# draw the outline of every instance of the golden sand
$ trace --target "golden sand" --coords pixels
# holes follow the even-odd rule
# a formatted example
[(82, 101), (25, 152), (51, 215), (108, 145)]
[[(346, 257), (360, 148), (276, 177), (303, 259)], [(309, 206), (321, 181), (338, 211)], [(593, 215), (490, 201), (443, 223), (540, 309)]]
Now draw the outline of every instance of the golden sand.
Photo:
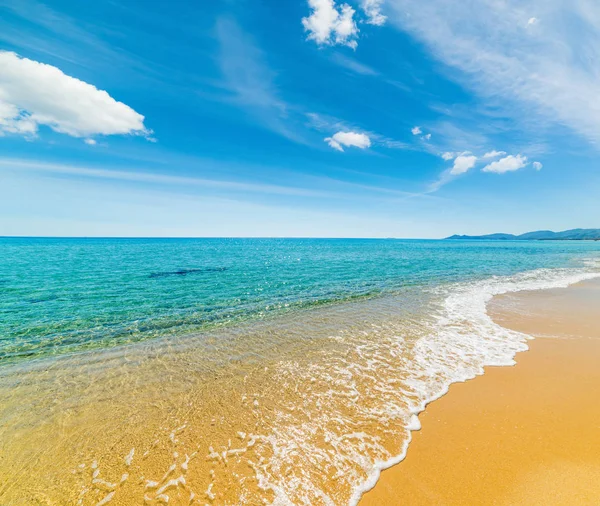
[(539, 337), (530, 343), (530, 351), (518, 355), (516, 368), (487, 368), (485, 375), (465, 383), (453, 385), (446, 396), (432, 403), (421, 416), (422, 431), (415, 433), (406, 458), (402, 463), (384, 472), (374, 489), (363, 497), (360, 506), (404, 505), (600, 505), (600, 282), (593, 281), (562, 289), (505, 295), (494, 299), (489, 308), (494, 319), (501, 325)]
[[(303, 504), (314, 506), (348, 503), (356, 485), (365, 481), (374, 461), (386, 460), (402, 452), (413, 406), (422, 399), (421, 390), (412, 387), (421, 378), (435, 392), (448, 378), (434, 377), (421, 365), (430, 362), (442, 377), (463, 355), (439, 349), (437, 322), (420, 299), (391, 297), (302, 312), (281, 320), (259, 322), (206, 335), (189, 336), (100, 351), (3, 370), (0, 375), (0, 505), (153, 506)], [(600, 411), (591, 401), (600, 377), (595, 369), (600, 353), (598, 339), (538, 339), (531, 352), (519, 355), (519, 367), (492, 369), (482, 378), (452, 387), (449, 395), (433, 403), (421, 417), (425, 425), (409, 449), (407, 461), (383, 475), (383, 481), (364, 499), (372, 504), (492, 504), (491, 496), (507, 504), (536, 504), (529, 494), (548, 492), (554, 501), (568, 493), (565, 504), (585, 504), (586, 484), (600, 483), (593, 463), (599, 454), (597, 434)], [(531, 333), (595, 335), (591, 317), (597, 306), (600, 284), (585, 284), (574, 290), (552, 291), (499, 298), (493, 305), (497, 320)], [(453, 323), (464, 335), (477, 329), (474, 321)]]
[[(354, 484), (367, 476), (360, 457), (368, 453), (374, 459), (390, 458), (386, 448), (398, 453), (405, 437), (397, 418), (367, 417), (371, 408), (393, 405), (408, 412), (397, 387), (402, 378), (394, 341), (399, 327), (392, 327), (380, 336), (389, 311), (381, 312), (382, 325), (373, 329), (374, 314), (385, 301), (374, 301), (346, 309), (311, 311), (310, 327), (304, 323), (304, 313), (286, 320), (287, 326), (262, 323), (240, 329), (243, 346), (228, 347), (228, 342), (237, 343), (234, 329), (217, 337), (189, 336), (179, 342), (164, 341), (69, 357), (0, 377), (0, 506), (107, 506), (176, 506), (231, 505), (258, 506), (275, 502), (278, 491), (272, 484), (281, 484), (296, 504), (330, 505), (320, 494), (327, 494), (337, 504), (347, 504)], [(375, 362), (379, 373), (354, 382), (345, 371), (349, 364), (357, 375)], [(277, 347), (283, 339), (289, 345), (290, 350)], [(390, 302), (390, 311), (397, 312), (395, 301)], [(208, 361), (223, 358), (215, 366)]]

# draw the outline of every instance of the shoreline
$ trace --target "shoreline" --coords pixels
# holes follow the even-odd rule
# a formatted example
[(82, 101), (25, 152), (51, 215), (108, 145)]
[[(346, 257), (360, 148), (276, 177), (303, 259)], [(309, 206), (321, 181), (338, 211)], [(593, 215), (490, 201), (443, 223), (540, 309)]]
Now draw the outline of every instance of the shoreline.
[[(452, 384), (447, 394), (431, 402), (419, 416), (422, 429), (412, 432), (406, 456), (401, 462), (382, 471), (374, 487), (365, 493), (357, 504), (361, 506), (413, 504), (418, 505), (461, 504), (573, 504), (546, 484), (546, 488), (554, 491), (550, 498), (539, 485), (534, 492), (530, 481), (516, 491), (519, 466), (533, 466), (535, 455), (545, 463), (547, 447), (534, 445), (542, 437), (559, 445), (568, 440), (569, 447), (586, 452), (577, 445), (582, 441), (594, 441), (595, 455), (600, 455), (600, 430), (594, 428), (600, 418), (600, 408), (587, 407), (594, 417), (585, 418), (589, 423), (584, 428), (577, 424), (575, 407), (569, 404), (570, 394), (564, 390), (565, 379), (587, 385), (578, 396), (587, 396), (588, 404), (594, 404), (594, 388), (600, 387), (600, 373), (594, 370), (600, 355), (600, 324), (593, 320), (600, 303), (600, 279), (582, 281), (567, 288), (515, 292), (497, 296), (488, 304), (488, 311), (494, 322), (506, 328), (533, 336), (534, 340), (528, 341), (530, 353), (517, 353), (517, 367), (485, 366), (485, 374), (470, 381)], [(540, 473), (560, 473), (564, 487), (575, 491), (586, 479), (575, 477), (590, 472), (596, 483), (600, 483), (600, 457), (596, 457), (586, 470), (558, 472), (546, 469)], [(554, 410), (558, 410), (566, 427), (573, 423), (587, 434), (573, 441), (552, 423)], [(592, 491), (583, 491), (576, 504), (588, 504), (585, 494), (592, 494), (596, 505), (600, 499), (600, 485)], [(503, 499), (509, 493), (522, 495)], [(577, 462), (578, 456), (576, 451), (571, 457)], [(510, 458), (519, 455), (516, 462)], [(534, 472), (529, 468), (522, 472)]]
[[(416, 290), (417, 297), (384, 298), (312, 312), (310, 341), (305, 339), (307, 327), (301, 315), (275, 327), (266, 322), (252, 326), (253, 332), (225, 332), (216, 336), (119, 348), (127, 353), (92, 354), (86, 362), (77, 359), (18, 378), (13, 388), (0, 388), (0, 404), (4, 403), (6, 450), (0, 457), (13, 458), (16, 465), (3, 468), (5, 486), (0, 486), (0, 496), (9, 500), (26, 490), (31, 503), (46, 497), (65, 504), (79, 500), (91, 505), (113, 496), (114, 504), (133, 504), (145, 497), (158, 505), (166, 488), (172, 504), (188, 504), (192, 493), (198, 503), (206, 496), (222, 504), (248, 497), (302, 503), (302, 491), (314, 486), (313, 505), (325, 494), (337, 504), (358, 504), (361, 492), (381, 475), (364, 465), (366, 457), (376, 464), (399, 462), (408, 447), (409, 460), (414, 448), (409, 440), (420, 437), (418, 413), (425, 419), (431, 405), (438, 405), (455, 386), (484, 373), (484, 364), (513, 365), (516, 352), (527, 349), (526, 336), (493, 323), (486, 309), (495, 294), (513, 294), (520, 290), (567, 286), (598, 274), (579, 269), (539, 270), (441, 287), (437, 297)], [(286, 348), (272, 348), (276, 354), (243, 361), (245, 350), (269, 349), (272, 343), (288, 343)], [(335, 475), (320, 472), (324, 461), (337, 470)], [(44, 480), (32, 481), (43, 464)], [(423, 311), (423, 300), (440, 313)], [(16, 475), (12, 470), (23, 465), (30, 471)], [(319, 455), (319, 461), (304, 461), (303, 455)], [(348, 421), (355, 426), (348, 438)], [(35, 401), (23, 406), (23, 398)], [(218, 360), (227, 359), (225, 368)], [(29, 423), (20, 422), (26, 414)], [(361, 479), (362, 490), (355, 486)]]

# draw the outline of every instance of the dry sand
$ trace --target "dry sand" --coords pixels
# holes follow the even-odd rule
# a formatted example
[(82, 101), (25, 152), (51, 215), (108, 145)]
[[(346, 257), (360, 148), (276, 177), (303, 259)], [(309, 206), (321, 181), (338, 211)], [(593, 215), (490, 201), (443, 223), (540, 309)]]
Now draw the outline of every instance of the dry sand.
[(518, 355), (516, 367), (487, 368), (484, 375), (466, 383), (452, 385), (447, 395), (431, 404), (421, 416), (422, 430), (415, 433), (406, 458), (402, 463), (384, 472), (374, 489), (363, 497), (359, 506), (406, 505), (600, 505), (600, 281), (590, 281), (564, 289), (517, 293), (496, 298), (489, 306), (490, 314), (498, 324), (538, 337), (530, 345), (530, 351)]

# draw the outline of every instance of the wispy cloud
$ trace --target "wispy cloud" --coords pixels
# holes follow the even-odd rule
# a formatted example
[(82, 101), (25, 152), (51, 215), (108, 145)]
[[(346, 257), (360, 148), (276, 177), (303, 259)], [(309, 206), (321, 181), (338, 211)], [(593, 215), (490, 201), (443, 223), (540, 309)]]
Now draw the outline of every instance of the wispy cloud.
[(433, 123), (427, 125), (427, 130), (433, 133), (436, 141), (439, 152), (447, 152), (460, 153), (465, 151), (478, 152), (486, 150), (490, 144), (490, 138), (479, 129), (470, 129), (465, 127), (465, 122), (461, 120), (448, 120), (443, 118)]
[[(126, 170), (119, 168), (110, 168), (53, 163), (26, 159), (0, 158), (0, 170), (19, 173), (27, 172), (61, 178), (67, 177), (79, 180), (90, 179), (128, 182), (143, 186), (154, 186), (162, 191), (185, 192), (194, 189), (207, 194), (222, 193), (233, 198), (238, 195), (250, 195), (291, 197), (311, 199), (324, 199), (329, 202), (333, 199), (370, 202), (374, 197), (379, 202), (383, 201), (394, 202), (407, 199), (420, 198), (430, 199), (435, 198), (426, 194), (394, 188), (388, 181), (380, 186), (372, 184), (358, 183), (332, 177), (305, 175), (291, 173), (287, 174), (297, 178), (294, 184), (286, 185), (191, 176), (160, 173), (143, 167), (131, 167)], [(202, 162), (195, 159), (196, 164)]]
[(289, 105), (279, 97), (279, 92), (275, 84), (276, 73), (271, 70), (265, 60), (265, 55), (258, 47), (249, 35), (245, 33), (232, 18), (220, 18), (216, 25), (216, 32), (220, 47), (219, 62), (224, 80), (223, 86), (229, 93), (230, 100), (243, 108), (264, 127), (296, 142), (303, 142), (298, 133), (288, 126)]
[(202, 188), (221, 189), (231, 191), (309, 197), (330, 197), (335, 194), (330, 192), (298, 187), (224, 180), (195, 177), (168, 175), (136, 169), (127, 170), (109, 169), (69, 165), (65, 164), (56, 164), (33, 161), (13, 159), (0, 159), (0, 168), (26, 170), (51, 174), (76, 176), (80, 177), (112, 180), (116, 180), (164, 185), (174, 185), (186, 187), (192, 186)]
[[(34, 43), (18, 39), (33, 38), (28, 32), (25, 38), (23, 32), (19, 38), (16, 33), (3, 26), (2, 18), (8, 19), (8, 15), (0, 17), (0, 27), (5, 28), (2, 32), (2, 37), (8, 37), (11, 42), (18, 46), (22, 42), (27, 44), (31, 48), (47, 54), (52, 46), (48, 34), (59, 35), (75, 43), (80, 48), (92, 49), (98, 53), (110, 53), (116, 56), (115, 52), (107, 45), (68, 16), (61, 13), (36, 0), (4, 0), (0, 9), (7, 14), (20, 18), (37, 27)], [(56, 56), (63, 59), (74, 53), (73, 51), (62, 51), (67, 48), (61, 44), (59, 52), (51, 52), (52, 56)]]
[(425, 3), (419, 0), (389, 0), (390, 18), (396, 26), (410, 33), (425, 44), (439, 60), (462, 71), (465, 83), (489, 101), (495, 101), (516, 118), (534, 114), (538, 123), (565, 124), (594, 143), (600, 142), (600, 102), (597, 98), (600, 87), (600, 77), (595, 62), (600, 51), (600, 3), (587, 0), (564, 1), (560, 0), (534, 0), (524, 3), (517, 0), (502, 1), (488, 0), (461, 2), (434, 0)]
[(378, 76), (379, 72), (369, 66), (362, 63), (354, 58), (349, 57), (337, 52), (332, 55), (332, 61), (338, 65), (357, 74), (369, 76)]
[[(48, 57), (87, 68), (100, 65), (104, 68), (113, 68), (117, 65), (121, 73), (135, 73), (137, 78), (160, 80), (162, 76), (157, 70), (158, 64), (154, 62), (150, 63), (139, 54), (133, 54), (123, 48), (107, 42), (99, 33), (107, 31), (103, 27), (87, 22), (82, 18), (75, 19), (54, 8), (36, 0), (4, 0), (0, 5), (0, 41), (9, 44), (20, 52)], [(18, 19), (20, 23), (15, 23), (13, 19)], [(122, 5), (114, 8), (124, 8)]]

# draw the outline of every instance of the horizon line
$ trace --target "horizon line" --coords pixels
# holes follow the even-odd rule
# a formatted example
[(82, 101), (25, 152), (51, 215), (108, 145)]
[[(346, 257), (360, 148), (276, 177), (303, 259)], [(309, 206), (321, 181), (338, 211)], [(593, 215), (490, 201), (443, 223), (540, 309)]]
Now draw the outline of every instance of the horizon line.
[(432, 240), (444, 240), (447, 238), (393, 237), (338, 237), (316, 236), (83, 236), (75, 235), (71, 236), (31, 235), (0, 235), (0, 239), (314, 239), (337, 240)]

